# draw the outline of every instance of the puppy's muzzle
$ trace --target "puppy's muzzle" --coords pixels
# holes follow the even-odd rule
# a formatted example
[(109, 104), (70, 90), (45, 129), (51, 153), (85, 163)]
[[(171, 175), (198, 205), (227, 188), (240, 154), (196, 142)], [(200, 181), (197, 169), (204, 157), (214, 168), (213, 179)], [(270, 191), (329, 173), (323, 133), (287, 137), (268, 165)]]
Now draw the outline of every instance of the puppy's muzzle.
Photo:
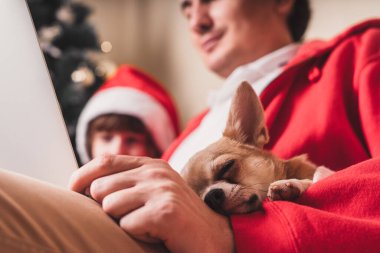
[(212, 209), (216, 212), (219, 213), (223, 215), (227, 215), (223, 208), (223, 205), (226, 198), (225, 194), (223, 190), (224, 189), (216, 188), (211, 190), (205, 195), (204, 200), (204, 202)]
[(246, 213), (251, 212), (260, 208), (261, 204), (258, 195), (254, 193), (249, 196), (249, 198), (244, 199), (236, 197), (231, 205), (231, 199), (227, 199), (225, 192), (222, 188), (214, 188), (207, 193), (204, 197), (204, 201), (211, 209), (220, 214), (227, 216), (232, 213)]

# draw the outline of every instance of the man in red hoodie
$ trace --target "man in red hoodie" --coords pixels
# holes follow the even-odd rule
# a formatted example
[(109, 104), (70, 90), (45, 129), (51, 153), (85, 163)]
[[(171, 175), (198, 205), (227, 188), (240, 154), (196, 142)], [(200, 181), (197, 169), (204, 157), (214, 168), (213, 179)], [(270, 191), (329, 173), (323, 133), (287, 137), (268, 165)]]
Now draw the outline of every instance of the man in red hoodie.
[[(229, 221), (232, 226), (231, 232), (225, 219), (208, 212), (207, 208), (194, 197), (166, 164), (146, 161), (130, 163), (117, 158), (114, 160), (128, 168), (139, 168), (128, 173), (136, 175), (148, 165), (157, 168), (156, 173), (143, 178), (150, 182), (149, 190), (151, 194), (142, 198), (132, 198), (141, 190), (143, 174), (127, 181), (125, 185), (128, 191), (112, 187), (111, 182), (95, 174), (77, 175), (71, 187), (79, 192), (93, 180), (99, 180), (109, 188), (105, 191), (92, 188), (94, 198), (103, 203), (103, 208), (111, 215), (121, 219), (120, 225), (123, 229), (146, 240), (153, 237), (162, 239), (172, 252), (231, 252), (233, 247), (239, 252), (315, 251), (338, 252), (376, 251), (379, 245), (377, 241), (380, 235), (380, 213), (375, 202), (380, 195), (376, 189), (380, 187), (380, 162), (374, 159), (362, 164), (358, 163), (380, 156), (380, 43), (380, 20), (368, 21), (351, 28), (330, 41), (299, 44), (309, 17), (308, 1), (276, 0), (265, 1), (261, 0), (211, 1), (183, 0), (181, 4), (182, 12), (187, 20), (192, 42), (199, 51), (208, 68), (226, 79), (225, 84), (214, 96), (207, 112), (196, 118), (164, 156), (175, 170), (180, 171), (191, 155), (219, 138), (225, 125), (230, 101), (235, 89), (243, 80), (247, 80), (261, 97), (271, 140), (266, 147), (284, 159), (306, 152), (315, 163), (340, 172), (312, 186), (296, 203), (286, 202), (265, 202), (262, 211), (242, 216), (232, 216)], [(97, 171), (98, 165), (88, 164), (84, 171)], [(117, 197), (129, 200), (115, 201)], [(128, 187), (128, 183), (141, 187)], [(112, 198), (113, 202), (103, 201)], [(157, 213), (153, 210), (164, 210)]]
[[(308, 21), (308, 1), (297, 0), (250, 1), (246, 0), (226, 1), (185, 1), (181, 1), (181, 9), (188, 22), (191, 38), (209, 69), (226, 78), (225, 84), (215, 95), (208, 111), (193, 121), (165, 156), (173, 168), (179, 171), (192, 154), (219, 138), (224, 127), (231, 98), (236, 87), (244, 80), (249, 81), (262, 100), (271, 140), (267, 147), (283, 159), (306, 152), (315, 163), (341, 172), (314, 185), (295, 203), (287, 202), (265, 202), (263, 211), (243, 216), (232, 216), (230, 220), (232, 227), (231, 232), (225, 219), (209, 212), (205, 206), (197, 200), (179, 178), (172, 171), (166, 164), (149, 161), (127, 162), (118, 158), (113, 159), (127, 168), (139, 168), (128, 172), (137, 178), (126, 180), (126, 192), (112, 186), (112, 182), (91, 171), (97, 171), (98, 165), (89, 164), (83, 171), (89, 171), (86, 175), (77, 175), (71, 187), (78, 191), (98, 180), (107, 186), (107, 191), (99, 190), (92, 184), (94, 198), (103, 203), (103, 208), (114, 217), (121, 218), (120, 224), (123, 229), (146, 240), (150, 237), (160, 238), (172, 252), (231, 252), (233, 247), (239, 252), (265, 251), (338, 252), (376, 251), (379, 245), (377, 241), (380, 235), (380, 214), (375, 200), (380, 196), (376, 189), (380, 186), (380, 163), (375, 159), (362, 164), (357, 163), (380, 156), (380, 22), (376, 20), (365, 22), (350, 29), (328, 42), (312, 42), (300, 46), (297, 42), (301, 38)], [(132, 197), (143, 188), (142, 177), (146, 164), (157, 168), (156, 173), (143, 178), (151, 183), (146, 189), (151, 195), (140, 198)], [(140, 187), (128, 187), (129, 183)], [(126, 199), (118, 202), (117, 197)], [(114, 181), (119, 176), (113, 175)], [(102, 172), (102, 176), (110, 172)]]
[[(83, 193), (89, 187), (91, 195), (102, 207), (104, 211), (117, 220), (122, 228), (135, 238), (150, 242), (163, 242), (171, 252), (291, 252), (377, 252), (380, 247), (380, 212), (377, 204), (380, 194), (380, 150), (380, 20), (371, 20), (353, 27), (330, 41), (307, 43), (301, 46), (296, 43), (302, 36), (309, 17), (308, 0), (216, 0), (212, 1), (184, 0), (180, 5), (188, 22), (192, 40), (209, 69), (226, 78), (225, 84), (215, 96), (209, 109), (192, 121), (182, 135), (164, 155), (171, 165), (163, 161), (137, 157), (106, 156), (89, 162), (73, 175), (70, 186), (72, 190)], [(191, 155), (220, 136), (233, 92), (242, 80), (247, 80), (258, 93), (263, 104), (271, 142), (265, 147), (283, 158), (305, 153), (317, 164), (326, 166), (339, 172), (314, 184), (295, 202), (280, 201), (263, 203), (263, 211), (226, 218), (211, 211), (184, 182), (175, 170), (179, 170)], [(73, 245), (77, 245), (75, 239), (80, 236), (86, 246), (93, 237), (99, 246), (115, 247), (122, 244), (123, 236), (99, 214), (90, 214), (90, 204), (80, 204), (78, 194), (68, 197), (66, 193), (61, 193), (65, 208), (78, 204), (70, 216), (84, 232), (74, 231), (64, 214), (46, 208), (47, 203), (37, 197), (38, 205), (63, 220)], [(90, 227), (94, 225), (79, 220), (78, 208), (87, 208), (89, 215), (85, 218), (104, 227), (94, 232)], [(6, 175), (5, 183), (14, 189), (20, 179)], [(48, 239), (38, 239), (48, 245), (56, 245), (55, 236)], [(8, 199), (19, 199), (21, 194), (13, 197), (13, 192), (7, 192)], [(15, 201), (14, 210), (26, 203)], [(28, 207), (32, 213), (36, 205)], [(48, 224), (54, 227), (54, 220)]]

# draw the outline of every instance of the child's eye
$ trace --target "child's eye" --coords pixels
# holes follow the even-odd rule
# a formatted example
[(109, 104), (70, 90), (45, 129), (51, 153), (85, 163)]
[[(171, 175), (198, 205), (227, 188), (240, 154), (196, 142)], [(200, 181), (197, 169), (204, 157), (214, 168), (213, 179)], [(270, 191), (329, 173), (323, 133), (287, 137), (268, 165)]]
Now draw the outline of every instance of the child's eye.
[(127, 145), (132, 145), (137, 143), (140, 141), (135, 137), (130, 137), (126, 139), (125, 142)]
[(112, 134), (103, 134), (101, 137), (101, 139), (105, 142), (110, 142), (112, 140), (113, 136)]

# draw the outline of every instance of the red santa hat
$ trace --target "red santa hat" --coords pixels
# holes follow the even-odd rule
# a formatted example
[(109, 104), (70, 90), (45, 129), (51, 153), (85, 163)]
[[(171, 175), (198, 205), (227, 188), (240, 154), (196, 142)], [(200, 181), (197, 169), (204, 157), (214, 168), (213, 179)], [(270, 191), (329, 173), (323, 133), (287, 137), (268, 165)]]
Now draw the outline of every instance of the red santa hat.
[(178, 120), (176, 110), (173, 102), (169, 95), (158, 82), (154, 80), (146, 74), (134, 67), (124, 65), (120, 66), (115, 75), (100, 87), (87, 103), (79, 118), (76, 131), (76, 144), (78, 153), (81, 160), (84, 164), (91, 159), (86, 148), (86, 137), (89, 124), (92, 120), (102, 115), (112, 113), (135, 116), (141, 120), (150, 132), (158, 148), (163, 152), (178, 134), (179, 128)]

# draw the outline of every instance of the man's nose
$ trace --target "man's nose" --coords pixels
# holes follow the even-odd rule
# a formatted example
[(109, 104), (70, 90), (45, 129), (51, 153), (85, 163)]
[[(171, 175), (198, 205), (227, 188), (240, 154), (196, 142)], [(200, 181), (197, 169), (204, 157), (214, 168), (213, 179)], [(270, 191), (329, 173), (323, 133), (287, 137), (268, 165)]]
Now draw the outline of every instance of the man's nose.
[(211, 29), (213, 22), (213, 21), (208, 12), (207, 6), (206, 6), (201, 3), (195, 3), (193, 7), (192, 8), (189, 23), (191, 31), (192, 31), (198, 34), (203, 34), (207, 32)]

